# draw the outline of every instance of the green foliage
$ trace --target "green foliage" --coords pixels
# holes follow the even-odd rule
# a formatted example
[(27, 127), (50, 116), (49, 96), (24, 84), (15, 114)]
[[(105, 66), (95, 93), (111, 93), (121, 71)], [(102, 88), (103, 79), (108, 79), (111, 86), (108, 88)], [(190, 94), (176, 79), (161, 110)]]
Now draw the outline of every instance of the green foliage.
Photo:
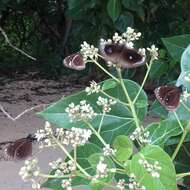
[[(168, 154), (163, 151), (160, 147), (156, 146), (151, 146), (151, 145), (142, 149), (140, 152), (133, 156), (133, 157), (130, 164), (130, 172), (136, 174), (134, 175), (138, 177), (138, 181), (148, 189), (155, 190), (166, 190), (164, 189), (171, 190), (176, 190), (178, 189), (176, 183), (176, 175), (174, 166), (171, 159)], [(153, 163), (157, 160), (159, 162), (162, 169), (161, 168), (160, 174), (160, 178), (153, 178), (150, 173), (148, 173), (146, 169), (139, 162), (140, 159), (145, 159), (151, 163)]]
[(129, 159), (133, 152), (133, 144), (130, 139), (126, 136), (122, 135), (118, 136), (117, 136), (114, 141), (113, 144), (114, 149), (117, 150), (115, 154), (116, 159), (121, 162), (126, 161)]

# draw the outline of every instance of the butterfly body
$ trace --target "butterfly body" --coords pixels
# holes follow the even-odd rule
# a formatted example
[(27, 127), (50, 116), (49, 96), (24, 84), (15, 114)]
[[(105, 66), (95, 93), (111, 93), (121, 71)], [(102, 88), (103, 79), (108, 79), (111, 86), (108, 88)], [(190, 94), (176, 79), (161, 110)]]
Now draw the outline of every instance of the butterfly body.
[(127, 47), (123, 44), (115, 43), (101, 43), (100, 45), (100, 49), (101, 53), (106, 61), (110, 61), (117, 65), (118, 66), (124, 68), (132, 68), (140, 66), (146, 63), (146, 58), (139, 53), (138, 52), (136, 49)]
[(172, 111), (176, 109), (177, 109), (178, 106), (180, 101), (180, 97), (182, 92), (182, 87), (170, 86), (164, 85), (166, 86), (161, 86), (155, 89), (154, 92), (157, 99), (167, 110)]

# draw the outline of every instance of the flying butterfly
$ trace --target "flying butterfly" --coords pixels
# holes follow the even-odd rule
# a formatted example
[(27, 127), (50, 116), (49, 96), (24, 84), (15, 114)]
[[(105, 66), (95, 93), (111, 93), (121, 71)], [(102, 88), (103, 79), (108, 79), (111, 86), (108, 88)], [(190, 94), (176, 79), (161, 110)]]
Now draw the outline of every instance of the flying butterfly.
[(86, 68), (86, 64), (84, 62), (82, 54), (79, 52), (72, 54), (64, 58), (66, 59), (63, 60), (63, 64), (67, 67), (71, 69), (77, 70), (81, 71), (79, 70), (84, 70)]
[(29, 135), (25, 138), (22, 138), (17, 140), (13, 142), (8, 142), (5, 150), (6, 156), (8, 161), (9, 160), (21, 160), (25, 159), (30, 156), (32, 155), (32, 142), (36, 140), (36, 138), (31, 135)]
[(176, 87), (178, 86), (170, 86), (164, 85), (166, 86), (161, 86), (155, 89), (154, 92), (157, 99), (166, 109), (170, 111), (174, 111), (178, 106), (180, 101), (180, 97), (182, 92), (182, 86)]
[(146, 63), (146, 57), (141, 55), (136, 49), (127, 47), (123, 44), (115, 43), (107, 43), (103, 42), (105, 43), (100, 43), (100, 49), (101, 53), (106, 61), (110, 61), (118, 66), (119, 66), (123, 68), (133, 68), (138, 67)]

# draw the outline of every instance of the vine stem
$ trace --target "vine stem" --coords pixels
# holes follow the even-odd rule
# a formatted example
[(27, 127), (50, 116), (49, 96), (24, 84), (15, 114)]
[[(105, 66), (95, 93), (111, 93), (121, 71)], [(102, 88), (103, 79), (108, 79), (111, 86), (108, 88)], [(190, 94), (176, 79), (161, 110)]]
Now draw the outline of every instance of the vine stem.
[(103, 67), (95, 60), (93, 58), (93, 61), (98, 67), (112, 78), (119, 83), (121, 82), (114, 76)]
[[(68, 158), (74, 162), (75, 162), (75, 161), (71, 155), (70, 154), (65, 148), (56, 138), (52, 136), (52, 137), (57, 144), (66, 155)], [(87, 177), (89, 178), (90, 177), (91, 179), (91, 176), (79, 165), (76, 161), (76, 165), (79, 170)]]
[(144, 78), (140, 88), (134, 100), (133, 99), (133, 103), (135, 103), (139, 96), (145, 84), (150, 72), (152, 66), (153, 60), (150, 60), (150, 65), (147, 66), (148, 69), (147, 70)]
[(71, 177), (71, 175), (67, 175), (59, 176), (51, 175), (40, 173), (38, 176), (45, 178), (67, 178)]
[(189, 176), (190, 176), (190, 172), (186, 172), (188, 173), (181, 173), (176, 175), (177, 180), (178, 180), (184, 177)]
[(122, 77), (121, 70), (120, 68), (117, 68), (117, 70), (119, 77), (121, 86), (124, 92), (128, 102), (129, 102), (129, 106), (131, 110), (135, 123), (137, 128), (141, 128), (143, 130), (145, 129), (140, 125), (139, 124), (139, 123), (135, 109), (134, 104), (131, 99), (128, 93), (126, 88)]
[(172, 158), (172, 162), (174, 160), (178, 153), (184, 141), (186, 136), (188, 133), (190, 129), (190, 121), (189, 121), (187, 126), (184, 130), (180, 140), (173, 154), (171, 160)]

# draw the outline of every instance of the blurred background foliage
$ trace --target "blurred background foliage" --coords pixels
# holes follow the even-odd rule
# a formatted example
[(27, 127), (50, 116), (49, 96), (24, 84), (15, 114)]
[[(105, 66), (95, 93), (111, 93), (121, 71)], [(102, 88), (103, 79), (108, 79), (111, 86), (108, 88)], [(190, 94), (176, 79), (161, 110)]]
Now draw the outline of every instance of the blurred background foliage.
[[(141, 46), (148, 46), (154, 43), (160, 48), (160, 60), (154, 63), (150, 77), (151, 81), (167, 82), (176, 79), (180, 72), (179, 61), (179, 57), (180, 53), (177, 53), (177, 59), (172, 53), (179, 44), (183, 47), (190, 43), (190, 35), (182, 36), (179, 40), (179, 37), (167, 38), (175, 35), (190, 34), (190, 0), (0, 0), (0, 25), (6, 32), (11, 42), (15, 45), (38, 59), (35, 62), (20, 54), (6, 44), (2, 35), (0, 35), (0, 75), (4, 75), (13, 77), (19, 73), (37, 72), (40, 77), (57, 78), (64, 74), (69, 74), (74, 72), (62, 66), (62, 59), (71, 53), (79, 50), (81, 44), (84, 40), (97, 46), (101, 37), (109, 39), (115, 31), (124, 32), (128, 26), (132, 26), (142, 32), (143, 38), (140, 43)], [(143, 73), (143, 68), (138, 68), (136, 72), (126, 71), (126, 78), (135, 77), (137, 73)], [(90, 68), (86, 71), (82, 72), (83, 75), (89, 74), (94, 70)]]

